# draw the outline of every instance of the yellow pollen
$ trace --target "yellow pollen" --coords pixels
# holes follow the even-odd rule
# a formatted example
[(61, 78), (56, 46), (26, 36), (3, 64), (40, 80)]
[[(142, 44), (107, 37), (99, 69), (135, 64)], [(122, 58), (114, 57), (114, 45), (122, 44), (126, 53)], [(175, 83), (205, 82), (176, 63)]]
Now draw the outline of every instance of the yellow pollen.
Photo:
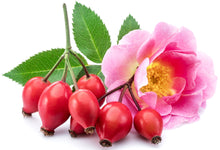
[(145, 92), (154, 92), (160, 97), (166, 96), (170, 96), (174, 94), (175, 92), (172, 88), (173, 83), (172, 82), (172, 69), (168, 66), (162, 64), (158, 62), (154, 62), (156, 63), (153, 63), (147, 67), (147, 72), (148, 84), (145, 86), (141, 87), (140, 91), (144, 93)]

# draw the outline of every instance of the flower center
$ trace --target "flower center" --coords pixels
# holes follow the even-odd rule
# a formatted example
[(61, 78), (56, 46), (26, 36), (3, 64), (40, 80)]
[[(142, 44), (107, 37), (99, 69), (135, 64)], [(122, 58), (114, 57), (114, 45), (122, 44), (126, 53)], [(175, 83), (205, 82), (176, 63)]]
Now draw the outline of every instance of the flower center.
[(145, 92), (154, 92), (160, 97), (166, 96), (170, 96), (174, 94), (175, 93), (173, 89), (172, 88), (173, 83), (172, 80), (172, 68), (169, 66), (164, 65), (159, 62), (157, 62), (150, 64), (147, 68), (147, 72), (148, 84), (145, 86), (141, 87), (140, 91), (144, 93)]

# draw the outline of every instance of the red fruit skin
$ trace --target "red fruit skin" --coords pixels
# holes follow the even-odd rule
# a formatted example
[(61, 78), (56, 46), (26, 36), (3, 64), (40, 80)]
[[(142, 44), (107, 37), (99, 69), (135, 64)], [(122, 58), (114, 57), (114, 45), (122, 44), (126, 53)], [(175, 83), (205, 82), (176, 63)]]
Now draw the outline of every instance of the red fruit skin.
[(85, 129), (89, 127), (95, 127), (96, 122), (99, 115), (100, 107), (99, 109), (99, 104), (95, 95), (90, 91), (86, 89), (78, 89), (80, 90), (76, 90), (71, 96), (69, 100), (69, 110), (72, 117)]
[[(91, 74), (90, 73), (90, 78), (87, 79), (86, 75), (82, 76), (78, 81), (77, 84), (79, 89), (87, 89), (91, 91), (96, 97), (98, 99), (106, 93), (104, 85), (102, 81), (97, 75)], [(104, 102), (104, 100), (103, 98), (100, 102), (99, 100), (99, 105), (101, 106)]]
[(98, 120), (96, 124), (96, 130), (98, 135), (100, 139), (100, 141), (105, 140), (107, 140), (112, 143), (118, 141), (126, 136), (129, 132), (132, 126), (132, 116), (129, 110), (124, 104), (117, 102), (111, 102), (107, 104), (101, 109), (100, 114)]
[(31, 78), (25, 85), (23, 89), (22, 97), (23, 101), (23, 107), (22, 109), (24, 113), (30, 114), (38, 111), (38, 102), (41, 95), (44, 89), (51, 84), (49, 81), (45, 82), (43, 81), (43, 77), (33, 77), (35, 78)]
[(147, 108), (140, 111), (135, 115), (134, 120), (134, 126), (136, 130), (139, 134), (143, 136), (147, 139), (152, 141), (152, 138), (157, 136), (161, 136), (161, 135), (163, 128), (163, 121), (161, 116), (158, 112), (153, 109), (149, 108)]
[(42, 120), (42, 128), (47, 131), (52, 132), (54, 132), (55, 127), (56, 128), (65, 122), (69, 117), (70, 116), (68, 108), (68, 100), (72, 93), (70, 86), (66, 83), (62, 81), (57, 81), (53, 83), (44, 90), (41, 96), (39, 101), (38, 108), (41, 120)]
[(71, 117), (70, 122), (70, 127), (69, 131), (72, 137), (76, 137), (78, 135), (86, 133), (84, 132), (84, 128), (78, 123), (77, 124), (76, 120)]

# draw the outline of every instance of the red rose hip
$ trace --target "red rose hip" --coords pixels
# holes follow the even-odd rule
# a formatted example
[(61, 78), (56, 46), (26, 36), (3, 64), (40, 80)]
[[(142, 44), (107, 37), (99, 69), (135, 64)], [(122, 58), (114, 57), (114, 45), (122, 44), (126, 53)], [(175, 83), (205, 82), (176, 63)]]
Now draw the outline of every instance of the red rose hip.
[(22, 97), (23, 101), (23, 105), (22, 112), (24, 116), (29, 116), (33, 113), (38, 111), (38, 102), (41, 95), (43, 91), (46, 87), (50, 85), (50, 82), (48, 80), (45, 82), (43, 81), (43, 77), (33, 77), (35, 78), (31, 78), (25, 85), (23, 89)]
[[(102, 81), (97, 75), (92, 74), (91, 73), (89, 78), (88, 79), (86, 75), (85, 75), (80, 78), (77, 83), (79, 89), (87, 89), (91, 91), (96, 97), (98, 99), (106, 93), (104, 85)], [(100, 107), (104, 102), (104, 99), (102, 99), (99, 103)]]
[(69, 98), (72, 93), (71, 89), (68, 84), (62, 81), (57, 81), (53, 83), (44, 90), (39, 100), (38, 108), (42, 124), (41, 130), (43, 131), (44, 135), (53, 135), (54, 133), (54, 129), (55, 129), (66, 121), (69, 117), (70, 116), (68, 108), (68, 102)]
[(99, 104), (95, 95), (90, 91), (86, 89), (78, 89), (80, 90), (76, 90), (71, 96), (69, 100), (69, 110), (71, 115), (85, 130), (86, 134), (93, 134), (95, 127), (96, 122), (100, 111)]
[(136, 130), (139, 134), (143, 136), (147, 139), (151, 141), (153, 144), (157, 144), (161, 142), (161, 135), (163, 128), (163, 122), (162, 118), (158, 112), (153, 109), (149, 108), (147, 108), (140, 111), (135, 115), (134, 120), (134, 126)]
[(101, 109), (100, 113), (96, 126), (96, 130), (100, 139), (100, 144), (104, 147), (108, 147), (113, 145), (111, 144), (117, 141), (118, 141), (126, 136), (129, 132), (132, 126), (132, 116), (128, 108), (123, 104), (119, 102), (111, 102), (107, 104)]
[(72, 138), (73, 137), (78, 137), (76, 136), (84, 133), (85, 133), (84, 130), (84, 129), (80, 124), (76, 122), (76, 120), (71, 117), (70, 122), (70, 127), (69, 132)]

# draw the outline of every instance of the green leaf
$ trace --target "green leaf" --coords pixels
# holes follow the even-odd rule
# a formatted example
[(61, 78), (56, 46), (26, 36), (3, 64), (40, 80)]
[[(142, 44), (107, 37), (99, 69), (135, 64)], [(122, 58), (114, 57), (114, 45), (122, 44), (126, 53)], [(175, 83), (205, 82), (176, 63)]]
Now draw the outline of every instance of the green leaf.
[(133, 16), (129, 15), (124, 21), (122, 25), (118, 36), (118, 40), (117, 43), (119, 43), (119, 42), (122, 38), (122, 37), (131, 31), (136, 29), (140, 29), (140, 26)]
[[(7, 73), (3, 75), (17, 82), (22, 85), (23, 85), (31, 78), (36, 76), (40, 76), (44, 77), (50, 70), (59, 58), (64, 52), (64, 49), (51, 49), (53, 50), (44, 51), (37, 54), (31, 57), (27, 60), (20, 64), (16, 67)], [(64, 59), (58, 66), (51, 76), (50, 75), (49, 81), (52, 82), (56, 81), (61, 80), (64, 69), (65, 63)], [(70, 55), (69, 59), (72, 67), (76, 75), (77, 76), (82, 69), (81, 65), (80, 64), (76, 58), (71, 55)], [(69, 74), (68, 73), (67, 81), (70, 85), (72, 81)], [(82, 56), (78, 54), (78, 55), (86, 65), (88, 65), (86, 61)]]
[(100, 67), (100, 71), (97, 75), (102, 79), (103, 83), (105, 83), (105, 77), (103, 73), (102, 74), (101, 69)]
[(101, 63), (104, 56), (107, 50), (111, 45), (110, 37), (105, 25), (97, 14), (89, 8), (77, 2), (76, 1), (75, 7), (73, 11), (73, 31), (74, 37), (76, 44), (79, 49), (86, 57), (92, 61), (97, 63)]

